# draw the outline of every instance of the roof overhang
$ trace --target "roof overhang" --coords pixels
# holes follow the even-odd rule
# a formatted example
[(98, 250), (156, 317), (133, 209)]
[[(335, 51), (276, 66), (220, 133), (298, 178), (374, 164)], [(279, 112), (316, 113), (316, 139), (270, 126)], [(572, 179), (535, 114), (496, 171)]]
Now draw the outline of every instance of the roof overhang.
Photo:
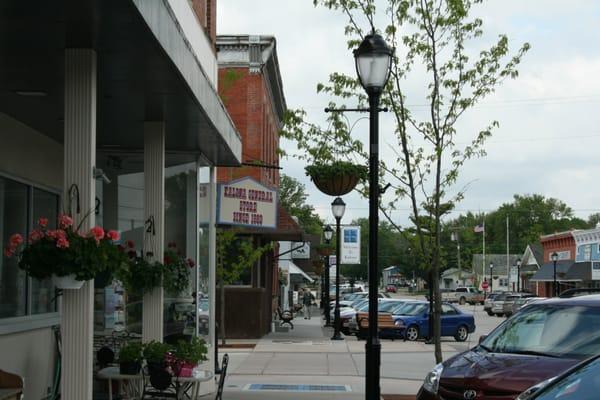
[[(0, 112), (5, 113), (57, 141), (62, 142), (64, 126), (64, 70), (65, 48), (87, 48), (95, 50), (97, 57), (97, 142), (100, 149), (138, 150), (143, 148), (144, 121), (165, 121), (166, 147), (169, 151), (201, 154), (210, 164), (236, 166), (241, 162), (241, 139), (223, 105), (211, 80), (202, 66), (192, 44), (195, 39), (185, 32), (171, 7), (171, 0), (73, 0), (41, 1), (6, 0), (0, 3)], [(191, 8), (182, 10), (192, 14)]]
[(279, 267), (284, 270), (286, 270), (291, 274), (295, 274), (300, 275), (305, 279), (312, 283), (313, 281), (314, 280), (299, 267), (291, 261), (289, 260), (280, 260), (279, 263)]

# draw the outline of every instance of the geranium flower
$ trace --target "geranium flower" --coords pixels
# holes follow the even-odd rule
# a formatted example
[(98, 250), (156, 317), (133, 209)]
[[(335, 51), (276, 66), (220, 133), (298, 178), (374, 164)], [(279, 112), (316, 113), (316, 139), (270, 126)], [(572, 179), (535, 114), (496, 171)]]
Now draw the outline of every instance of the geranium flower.
[(13, 249), (9, 247), (6, 247), (3, 253), (5, 257), (10, 258), (15, 254)]
[(49, 219), (41, 217), (43, 218), (39, 218), (38, 223), (38, 225), (42, 228), (46, 228), (48, 224), (48, 220)]
[(56, 243), (56, 246), (61, 249), (65, 249), (69, 247), (69, 243), (67, 239), (63, 237), (62, 237), (58, 239)]
[(113, 241), (117, 241), (120, 239), (120, 235), (118, 231), (113, 230), (109, 230), (106, 234), (106, 237), (111, 240)]
[(186, 261), (187, 265), (191, 268), (193, 268), (195, 266), (195, 262), (190, 258), (189, 257)]
[(10, 237), (9, 242), (12, 247), (16, 247), (21, 244), (23, 243), (23, 238), (20, 234), (16, 233), (17, 234), (14, 234)]
[(95, 226), (90, 230), (90, 234), (93, 236), (97, 243), (98, 242), (106, 235), (103, 228), (99, 226)]
[(127, 247), (133, 249), (135, 246), (134, 242), (132, 240), (128, 240), (127, 243)]
[(36, 229), (31, 232), (29, 236), (29, 243), (33, 243), (41, 239), (44, 235), (42, 231)]
[(73, 224), (73, 219), (69, 216), (64, 214), (60, 214), (58, 220), (60, 229), (66, 229), (72, 226)]

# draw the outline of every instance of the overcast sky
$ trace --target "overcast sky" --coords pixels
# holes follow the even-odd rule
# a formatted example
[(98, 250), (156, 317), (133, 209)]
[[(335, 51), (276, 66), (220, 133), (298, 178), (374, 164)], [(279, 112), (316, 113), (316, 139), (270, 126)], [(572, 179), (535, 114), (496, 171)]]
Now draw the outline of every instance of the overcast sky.
[[(584, 218), (594, 212), (600, 212), (600, 191), (597, 183), (600, 176), (600, 31), (600, 0), (489, 0), (476, 12), (484, 18), (486, 34), (492, 38), (501, 33), (508, 34), (513, 51), (526, 40), (532, 47), (519, 69), (520, 75), (516, 81), (509, 81), (483, 104), (469, 112), (459, 127), (471, 135), (494, 119), (500, 121), (500, 127), (486, 145), (487, 157), (470, 161), (464, 167), (458, 187), (469, 184), (465, 199), (457, 207), (457, 211), (487, 211), (512, 200), (513, 194), (537, 193), (561, 199), (574, 209), (577, 216)], [(322, 122), (325, 117), (323, 111), (328, 99), (315, 93), (317, 83), (326, 82), (329, 74), (335, 71), (354, 74), (353, 56), (347, 48), (343, 31), (346, 21), (343, 15), (320, 7), (314, 8), (311, 0), (218, 0), (218, 33), (223, 34), (262, 34), (275, 36), (284, 90), (288, 108), (304, 108), (313, 122)], [(325, 220), (332, 222), (330, 204), (333, 199), (320, 193), (305, 175), (303, 164), (291, 158), (282, 160), (282, 172), (303, 181), (310, 195), (309, 201)], [(368, 201), (355, 194), (343, 196), (348, 206), (344, 221), (368, 216)], [(384, 144), (393, 142), (390, 117), (382, 116), (380, 140), (384, 157), (393, 157)], [(409, 202), (404, 209), (394, 213), (393, 217), (402, 224), (406, 224)], [(366, 137), (367, 124), (358, 128), (357, 138)], [(286, 151), (295, 148), (291, 143), (285, 143)]]

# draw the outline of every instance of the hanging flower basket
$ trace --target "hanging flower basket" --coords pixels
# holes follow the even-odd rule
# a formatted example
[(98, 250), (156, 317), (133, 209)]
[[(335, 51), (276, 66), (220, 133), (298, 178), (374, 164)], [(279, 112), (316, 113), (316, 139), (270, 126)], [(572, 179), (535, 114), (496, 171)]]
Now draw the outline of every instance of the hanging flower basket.
[(305, 167), (306, 174), (310, 176), (315, 185), (322, 192), (331, 196), (341, 196), (346, 194), (353, 190), (360, 181), (366, 179), (368, 174), (367, 167), (353, 164), (349, 162), (337, 161), (330, 164), (316, 164)]
[(334, 250), (332, 247), (326, 246), (328, 247), (319, 247), (316, 249), (317, 253), (321, 256), (329, 256), (333, 254)]

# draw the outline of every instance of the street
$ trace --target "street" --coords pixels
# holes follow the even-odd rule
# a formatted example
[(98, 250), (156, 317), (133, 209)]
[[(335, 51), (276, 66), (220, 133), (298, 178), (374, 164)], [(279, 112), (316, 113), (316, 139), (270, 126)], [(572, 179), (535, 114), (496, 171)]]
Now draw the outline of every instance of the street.
[[(250, 392), (261, 388), (257, 384), (269, 385), (278, 384), (275, 389), (285, 391), (298, 391), (298, 385), (342, 385), (336, 390), (343, 390), (339, 398), (350, 398), (351, 393), (364, 393), (365, 358), (364, 341), (359, 341), (353, 336), (346, 336), (344, 341), (330, 341), (331, 329), (321, 327), (321, 320), (316, 317), (306, 321), (300, 315), (294, 319), (295, 329), (284, 333), (272, 333), (257, 342), (254, 349), (222, 349), (221, 352), (228, 352), (230, 356), (230, 367), (225, 392), (226, 399), (238, 392)], [(435, 364), (433, 346), (420, 341), (416, 342), (382, 339), (381, 385), (383, 394), (416, 394), (425, 376)], [(486, 335), (505, 318), (491, 317), (484, 313), (481, 305), (473, 306), (459, 306), (465, 312), (473, 313), (476, 321), (476, 330), (465, 343), (458, 343), (452, 338), (442, 338), (442, 347), (444, 359), (476, 345), (480, 335)], [(297, 385), (288, 387), (284, 385)]]

